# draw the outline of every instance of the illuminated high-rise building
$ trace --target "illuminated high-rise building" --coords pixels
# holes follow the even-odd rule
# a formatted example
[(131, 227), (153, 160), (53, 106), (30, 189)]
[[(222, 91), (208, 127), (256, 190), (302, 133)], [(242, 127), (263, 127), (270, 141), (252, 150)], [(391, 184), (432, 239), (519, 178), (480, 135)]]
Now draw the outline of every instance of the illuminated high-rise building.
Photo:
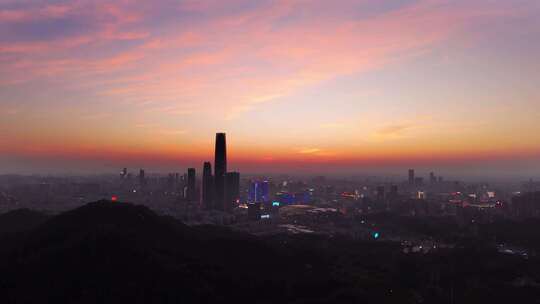
[(249, 188), (248, 199), (248, 201), (253, 203), (262, 202), (268, 202), (269, 200), (269, 185), (268, 181), (252, 181)]
[(187, 185), (187, 197), (188, 201), (195, 201), (197, 200), (196, 189), (196, 172), (195, 168), (188, 168)]
[(230, 212), (235, 204), (238, 202), (240, 194), (240, 172), (227, 172), (225, 180), (225, 211)]
[(215, 193), (214, 200), (215, 208), (219, 210), (225, 210), (225, 177), (227, 170), (226, 142), (226, 137), (225, 133), (217, 133), (216, 136), (215, 148), (214, 175)]
[(215, 191), (213, 178), (212, 173), (211, 162), (205, 162), (203, 167), (202, 190), (202, 204), (204, 208), (209, 210), (214, 208), (213, 201), (214, 191)]

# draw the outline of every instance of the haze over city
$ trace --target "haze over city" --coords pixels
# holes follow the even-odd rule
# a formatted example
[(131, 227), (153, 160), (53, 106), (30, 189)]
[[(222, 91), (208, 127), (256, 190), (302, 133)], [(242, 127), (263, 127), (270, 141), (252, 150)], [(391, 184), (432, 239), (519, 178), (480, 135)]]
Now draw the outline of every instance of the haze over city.
[(119, 167), (144, 167), (157, 172), (168, 172), (172, 168), (185, 169), (212, 157), (212, 135), (218, 131), (230, 134), (230, 166), (249, 173), (346, 174), (402, 174), (410, 166), (428, 172), (434, 168), (456, 177), (537, 177), (540, 167), (540, 92), (540, 59), (540, 3), (536, 1), (447, 1), (417, 0), (385, 1), (59, 1), (1, 0), (0, 11), (0, 173), (80, 174), (117, 172)]

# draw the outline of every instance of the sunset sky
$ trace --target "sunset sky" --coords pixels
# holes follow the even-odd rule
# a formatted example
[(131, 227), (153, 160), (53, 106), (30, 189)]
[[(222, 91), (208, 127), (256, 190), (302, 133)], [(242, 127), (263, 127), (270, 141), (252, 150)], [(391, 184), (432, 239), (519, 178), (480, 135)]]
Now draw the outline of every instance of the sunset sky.
[(540, 0), (391, 0), (275, 0), (155, 0), (133, 1), (76, 0), (70, 1), (0, 0), (0, 173), (37, 173), (116, 172), (121, 166), (165, 172), (182, 171), (188, 166), (202, 168), (202, 160), (213, 160), (214, 133), (227, 132), (230, 168), (248, 172), (289, 172), (338, 173), (397, 172), (412, 167), (456, 175), (495, 174), (540, 175)]

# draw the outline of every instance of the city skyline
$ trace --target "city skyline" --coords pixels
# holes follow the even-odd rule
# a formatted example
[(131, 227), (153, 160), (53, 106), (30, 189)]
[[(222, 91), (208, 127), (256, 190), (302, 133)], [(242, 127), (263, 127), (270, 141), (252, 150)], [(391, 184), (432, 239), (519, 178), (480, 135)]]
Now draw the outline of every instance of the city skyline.
[(540, 300), (540, 17), (540, 0), (0, 0), (0, 297), (0, 303), (280, 303), (461, 303), (531, 303)]
[(529, 0), (505, 2), (421, 0), (399, 1), (307, 1), (140, 1), (136, 5), (128, 1), (0, 1), (0, 105), (0, 173), (115, 173), (119, 167), (145, 168), (151, 172), (169, 172), (168, 168), (200, 167), (201, 162), (212, 159), (211, 137), (217, 132), (231, 133), (229, 169), (248, 173), (353, 174), (404, 174), (408, 168), (457, 176), (503, 176), (536, 177), (540, 169), (540, 95), (538, 91), (540, 40), (539, 2)]

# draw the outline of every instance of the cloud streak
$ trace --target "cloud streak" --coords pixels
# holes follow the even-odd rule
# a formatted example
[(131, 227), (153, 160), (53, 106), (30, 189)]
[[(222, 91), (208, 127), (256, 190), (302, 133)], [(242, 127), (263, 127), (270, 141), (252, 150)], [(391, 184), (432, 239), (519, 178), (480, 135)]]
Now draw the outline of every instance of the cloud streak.
[[(443, 5), (447, 2), (421, 0), (362, 18), (346, 13), (348, 8), (361, 12), (369, 7), (360, 5), (355, 1), (344, 1), (337, 9), (323, 1), (296, 2), (278, 1), (255, 5), (248, 1), (232, 1), (226, 5), (213, 1), (181, 2), (177, 5), (167, 1), (159, 2), (148, 13), (143, 10), (151, 5), (144, 1), (137, 6), (128, 1), (111, 2), (99, 1), (76, 1), (34, 8), (0, 9), (0, 25), (14, 25), (15, 31), (26, 23), (36, 32), (42, 20), (76, 20), (81, 17), (93, 31), (85, 30), (62, 37), (60, 28), (49, 29), (57, 38), (52, 43), (36, 39), (22, 39), (0, 47), (0, 56), (16, 58), (1, 64), (11, 77), (0, 79), (0, 84), (12, 83), (14, 79), (23, 82), (35, 79), (66, 78), (68, 87), (78, 82), (95, 82), (107, 88), (94, 88), (98, 92), (115, 92), (125, 99), (142, 98), (160, 98), (170, 104), (189, 99), (201, 110), (207, 110), (217, 98), (229, 111), (226, 117), (230, 119), (256, 108), (259, 104), (292, 94), (299, 90), (340, 76), (363, 72), (407, 58), (419, 50), (433, 46), (478, 17), (488, 18), (502, 13), (499, 9), (493, 10), (467, 5)], [(193, 23), (179, 22), (169, 10), (181, 16), (187, 12), (200, 12), (201, 19), (184, 15)], [(138, 74), (139, 79), (119, 84), (126, 75)], [(5, 39), (18, 40), (12, 34), (4, 33)], [(82, 50), (91, 51), (90, 56), (78, 56)], [(162, 23), (155, 21), (155, 16), (164, 16)], [(325, 9), (329, 15), (320, 15)]]

